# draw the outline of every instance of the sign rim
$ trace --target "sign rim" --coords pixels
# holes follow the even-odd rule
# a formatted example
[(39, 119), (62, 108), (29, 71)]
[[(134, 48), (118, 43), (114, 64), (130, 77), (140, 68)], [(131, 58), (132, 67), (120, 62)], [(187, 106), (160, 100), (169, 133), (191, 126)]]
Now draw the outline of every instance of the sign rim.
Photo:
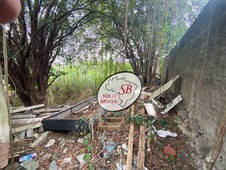
[[(98, 105), (103, 109), (110, 112), (116, 112), (124, 110), (128, 108), (134, 104), (138, 99), (142, 91), (142, 84), (140, 79), (134, 72), (130, 71), (121, 71), (116, 73), (115, 73), (111, 75), (106, 78), (105, 79), (100, 85), (98, 89), (97, 98)], [(112, 77), (118, 74), (122, 74), (120, 73), (128, 73), (132, 74), (137, 77), (141, 86), (141, 89), (139, 90), (139, 94), (135, 100), (128, 106), (124, 108), (116, 110), (110, 110), (103, 108), (99, 102), (98, 97), (99, 92), (102, 86), (105, 82), (105, 81), (111, 77)]]

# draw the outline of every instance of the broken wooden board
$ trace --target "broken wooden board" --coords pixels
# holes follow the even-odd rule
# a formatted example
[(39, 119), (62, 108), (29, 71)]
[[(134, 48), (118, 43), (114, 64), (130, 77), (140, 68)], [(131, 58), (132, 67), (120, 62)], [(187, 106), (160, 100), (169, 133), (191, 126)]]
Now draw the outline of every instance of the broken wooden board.
[[(134, 124), (132, 123), (130, 123), (130, 128), (128, 140), (128, 150), (126, 164), (126, 170), (131, 170), (132, 168), (133, 151), (133, 147), (134, 135)], [(132, 105), (131, 110), (131, 117), (133, 117), (135, 112), (135, 107), (136, 106)]]
[[(21, 139), (17, 138), (12, 142), (13, 146), (13, 157), (18, 157), (19, 156), (27, 151), (29, 146), (32, 142), (32, 139)], [(10, 153), (8, 157), (9, 158), (11, 158), (12, 156), (11, 150), (9, 150), (9, 154)]]
[(168, 104), (167, 103), (166, 110), (165, 108), (163, 112), (160, 113), (165, 114), (178, 104), (179, 102), (183, 100), (181, 96), (182, 95), (178, 95), (177, 97)]
[(42, 126), (42, 123), (40, 122), (35, 122), (37, 123), (33, 123), (21, 126), (17, 127), (12, 127), (12, 133), (15, 134), (16, 133), (25, 131), (29, 129), (33, 129), (38, 128)]
[(121, 129), (124, 122), (124, 121), (123, 117), (112, 117), (114, 118), (109, 118), (105, 119), (104, 123), (102, 123), (104, 124), (100, 126), (100, 129), (110, 132), (115, 132)]
[(66, 117), (67, 116), (80, 110), (87, 106), (93, 102), (96, 101), (96, 97), (92, 97), (84, 101), (78, 103), (72, 106), (71, 107), (64, 110), (60, 112), (54, 114), (50, 117), (47, 119), (61, 119)]
[(45, 118), (49, 116), (45, 116), (43, 117), (37, 118), (23, 119), (14, 119), (12, 120), (12, 124), (17, 125), (22, 125), (29, 124), (37, 122), (40, 122)]
[(21, 119), (32, 118), (36, 118), (36, 115), (31, 114), (27, 114), (25, 115), (15, 115), (11, 116), (11, 119)]
[(177, 75), (177, 76), (169, 81), (158, 89), (152, 93), (148, 92), (141, 92), (142, 95), (150, 97), (149, 98), (149, 100), (151, 100), (157, 97), (169, 89), (173, 84), (179, 77), (179, 75)]
[(58, 112), (63, 110), (66, 108), (45, 108), (43, 109), (33, 110), (33, 113), (36, 114), (49, 113), (54, 112)]
[(75, 131), (79, 132), (84, 131), (90, 131), (89, 122), (82, 119), (62, 119), (69, 115), (78, 111), (89, 105), (93, 102), (96, 101), (96, 97), (92, 97), (87, 100), (80, 102), (77, 104), (73, 106), (58, 113), (56, 113), (50, 117), (46, 119), (45, 118), (42, 122), (44, 130), (55, 131)]
[(46, 137), (47, 139), (47, 136), (49, 132), (47, 132), (49, 131), (42, 133), (40, 137), (33, 142), (30, 146), (30, 147), (34, 147), (38, 146), (38, 144), (42, 142)]
[(16, 113), (23, 112), (35, 109), (40, 108), (46, 107), (45, 106), (45, 104), (38, 104), (40, 105), (35, 105), (27, 107), (20, 108), (16, 109), (14, 109), (9, 113)]

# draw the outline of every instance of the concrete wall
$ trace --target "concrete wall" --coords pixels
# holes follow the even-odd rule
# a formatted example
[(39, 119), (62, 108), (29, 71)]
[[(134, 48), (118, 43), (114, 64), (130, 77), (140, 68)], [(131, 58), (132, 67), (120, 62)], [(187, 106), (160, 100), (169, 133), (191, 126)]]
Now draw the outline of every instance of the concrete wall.
[[(191, 140), (198, 150), (203, 156), (210, 154), (209, 152), (214, 147), (215, 141), (217, 138), (216, 134), (218, 133), (219, 125), (223, 120), (223, 118), (226, 113), (226, 0), (211, 0), (206, 6), (195, 21), (176, 46), (170, 53), (169, 58), (170, 56), (169, 78), (171, 78), (178, 74), (182, 77), (181, 82), (181, 87), (180, 92), (184, 98), (183, 105), (179, 113), (184, 119), (187, 124), (189, 124), (192, 129), (192, 133), (190, 135)], [(217, 169), (226, 169), (226, 144), (217, 161)]]

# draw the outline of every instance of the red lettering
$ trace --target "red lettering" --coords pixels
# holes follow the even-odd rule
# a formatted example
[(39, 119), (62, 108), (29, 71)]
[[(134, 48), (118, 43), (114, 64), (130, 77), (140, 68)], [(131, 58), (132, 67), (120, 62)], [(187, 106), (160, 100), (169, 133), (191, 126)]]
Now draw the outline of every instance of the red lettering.
[(102, 98), (116, 98), (117, 97), (116, 94), (104, 94), (103, 93)]
[(127, 94), (130, 94), (132, 91), (132, 85), (128, 84), (125, 84), (121, 86), (121, 90), (123, 91), (117, 93), (120, 95)]
[(125, 93), (125, 89), (123, 87), (124, 85), (121, 86), (122, 93), (120, 92), (118, 92), (119, 95), (123, 95)]
[(130, 94), (132, 91), (132, 85), (128, 84), (130, 85), (127, 85), (126, 94)]

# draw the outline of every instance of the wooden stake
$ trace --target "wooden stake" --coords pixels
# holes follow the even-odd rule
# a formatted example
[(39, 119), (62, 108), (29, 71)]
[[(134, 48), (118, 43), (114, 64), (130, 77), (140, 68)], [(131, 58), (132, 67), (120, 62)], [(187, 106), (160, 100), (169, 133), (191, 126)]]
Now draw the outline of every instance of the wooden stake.
[[(132, 168), (132, 162), (133, 152), (133, 148), (134, 132), (134, 124), (132, 123), (130, 123), (129, 139), (128, 140), (128, 151), (126, 163), (126, 170), (131, 170)], [(133, 105), (132, 104), (131, 111), (131, 117), (135, 116), (134, 115), (135, 110), (135, 106)]]
[[(145, 125), (144, 123), (141, 127), (140, 125), (140, 129), (139, 142), (139, 148), (137, 157), (138, 165), (138, 170), (142, 170), (144, 169), (145, 155)], [(142, 108), (141, 115), (144, 115), (145, 113), (145, 108)]]

